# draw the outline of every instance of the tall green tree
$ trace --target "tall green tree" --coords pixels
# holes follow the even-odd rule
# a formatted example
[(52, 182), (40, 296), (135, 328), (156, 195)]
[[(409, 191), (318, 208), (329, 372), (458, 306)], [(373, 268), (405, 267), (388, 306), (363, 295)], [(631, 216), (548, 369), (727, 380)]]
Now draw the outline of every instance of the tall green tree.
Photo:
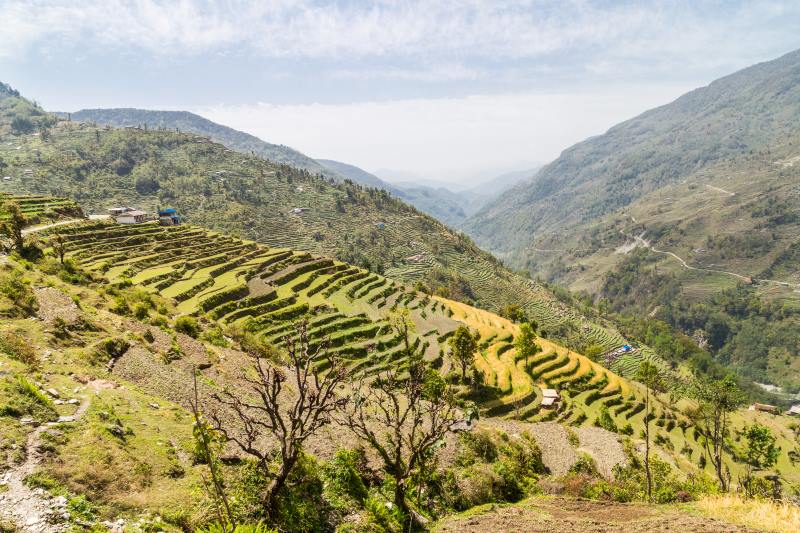
[(15, 250), (22, 253), (24, 246), (24, 241), (23, 228), (27, 225), (28, 219), (23, 213), (18, 203), (11, 201), (4, 203), (0, 212), (5, 215), (6, 220), (0, 225), (0, 233), (10, 240), (10, 250)]
[(721, 490), (726, 492), (729, 488), (729, 481), (727, 471), (724, 463), (725, 439), (729, 431), (730, 414), (740, 407), (745, 401), (745, 396), (739, 388), (734, 377), (729, 375), (723, 379), (700, 378), (695, 381), (691, 390), (692, 396), (698, 401), (698, 408), (693, 415), (697, 427), (701, 430), (706, 453), (714, 468)]
[(537, 335), (533, 327), (528, 323), (523, 323), (520, 327), (520, 331), (514, 341), (514, 345), (516, 349), (518, 357), (524, 358), (525, 362), (525, 366), (527, 369), (529, 358), (530, 358), (541, 352), (541, 347), (536, 343)]
[(471, 332), (467, 326), (461, 325), (455, 331), (448, 341), (451, 351), (451, 356), (455, 364), (461, 368), (462, 381), (466, 381), (466, 370), (474, 364), (474, 356), (478, 348), (476, 335)]
[(776, 464), (780, 450), (775, 444), (777, 439), (769, 428), (760, 424), (756, 423), (747, 428), (744, 435), (746, 444), (743, 453), (746, 465), (745, 473), (742, 484), (748, 497), (753, 497), (752, 483), (754, 471), (769, 468)]
[(657, 366), (648, 360), (645, 360), (641, 362), (636, 374), (636, 380), (645, 385), (645, 427), (644, 431), (645, 441), (645, 453), (644, 462), (647, 485), (648, 500), (652, 503), (652, 476), (650, 466), (650, 421), (652, 417), (652, 402), (656, 394), (663, 392), (666, 388), (666, 383), (660, 370)]

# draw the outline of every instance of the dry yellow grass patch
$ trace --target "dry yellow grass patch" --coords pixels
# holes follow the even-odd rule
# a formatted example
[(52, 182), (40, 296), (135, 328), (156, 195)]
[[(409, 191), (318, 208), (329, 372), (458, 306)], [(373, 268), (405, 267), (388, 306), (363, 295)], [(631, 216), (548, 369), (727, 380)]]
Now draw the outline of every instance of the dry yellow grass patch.
[(795, 533), (800, 531), (800, 507), (782, 502), (775, 502), (768, 500), (749, 500), (733, 495), (725, 495), (721, 496), (709, 496), (693, 504), (700, 512), (713, 518), (717, 518), (762, 530), (783, 533)]

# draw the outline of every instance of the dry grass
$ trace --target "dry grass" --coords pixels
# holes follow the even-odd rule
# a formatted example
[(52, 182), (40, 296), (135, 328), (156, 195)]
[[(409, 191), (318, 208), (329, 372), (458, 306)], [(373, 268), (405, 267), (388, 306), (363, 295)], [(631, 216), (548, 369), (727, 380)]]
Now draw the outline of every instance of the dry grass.
[(698, 501), (694, 505), (699, 511), (708, 516), (721, 519), (766, 531), (785, 533), (795, 533), (800, 531), (800, 507), (783, 502), (775, 502), (768, 500), (759, 500), (745, 499), (732, 495), (725, 495), (721, 496), (710, 496)]

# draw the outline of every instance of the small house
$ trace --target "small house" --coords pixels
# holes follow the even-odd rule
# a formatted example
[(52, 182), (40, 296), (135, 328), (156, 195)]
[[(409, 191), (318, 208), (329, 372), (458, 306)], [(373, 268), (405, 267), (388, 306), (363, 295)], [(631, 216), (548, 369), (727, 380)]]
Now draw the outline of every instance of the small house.
[(10, 176), (4, 176), (2, 179), (7, 182), (12, 180), (12, 177)]
[(117, 223), (122, 224), (137, 224), (146, 222), (148, 218), (147, 212), (138, 210), (130, 210), (132, 211), (127, 211), (115, 217)]
[(376, 228), (380, 230), (386, 229), (385, 228), (385, 223), (383, 222), (376, 222), (375, 225)]
[(800, 404), (795, 404), (790, 407), (786, 414), (790, 416), (796, 416), (800, 415)]
[(303, 213), (309, 209), (307, 208), (300, 207), (296, 207), (291, 210), (291, 212), (292, 214), (299, 215)]
[(545, 408), (553, 408), (557, 407), (560, 401), (560, 397), (558, 391), (554, 389), (542, 389), (542, 393), (543, 397), (541, 402), (541, 406)]
[(108, 209), (110, 216), (116, 217), (125, 213), (135, 210), (135, 208), (127, 206), (119, 206), (117, 207), (113, 207)]
[(778, 408), (775, 406), (767, 404), (753, 403), (749, 408), (750, 411), (757, 411), (770, 413), (774, 414), (778, 414)]
[(162, 226), (172, 226), (179, 225), (180, 221), (180, 218), (175, 209), (171, 208), (167, 208), (158, 211), (159, 223)]

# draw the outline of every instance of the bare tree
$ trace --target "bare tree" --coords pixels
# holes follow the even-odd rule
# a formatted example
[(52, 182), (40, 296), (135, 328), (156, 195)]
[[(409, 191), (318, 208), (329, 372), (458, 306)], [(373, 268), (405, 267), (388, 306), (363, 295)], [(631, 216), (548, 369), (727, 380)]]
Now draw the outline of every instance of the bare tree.
[(58, 257), (61, 264), (63, 264), (65, 256), (67, 249), (67, 243), (63, 236), (60, 232), (55, 232), (51, 238), (49, 242), (54, 254)]
[(409, 509), (406, 500), (407, 485), (410, 477), (416, 469), (428, 463), (435, 452), (436, 447), (460, 419), (460, 414), (450, 387), (436, 372), (428, 367), (419, 356), (413, 356), (407, 376), (401, 375), (401, 370), (393, 369), (380, 373), (369, 385), (363, 381), (353, 385), (352, 401), (348, 403), (341, 422), (374, 450), (383, 462), (383, 470), (395, 479), (394, 503), (407, 517)]
[[(223, 420), (218, 411), (212, 415), (214, 429), (221, 432), (227, 441), (235, 443), (242, 452), (256, 459), (263, 473), (270, 481), (260, 499), (268, 514), (274, 515), (275, 497), (284, 486), (301, 453), (303, 443), (318, 430), (329, 423), (331, 414), (348, 402), (335, 391), (345, 377), (344, 365), (327, 353), (327, 340), (312, 352), (309, 347), (306, 322), (295, 324), (296, 336), (286, 335), (284, 340), (288, 357), (288, 368), (283, 368), (264, 356), (269, 352), (250, 345), (249, 354), (254, 360), (255, 377), (244, 374), (243, 379), (249, 386), (242, 392), (234, 392), (228, 389), (213, 395), (214, 399), (234, 413), (238, 425)], [(274, 473), (271, 465), (274, 453), (264, 436), (273, 438), (277, 441), (279, 464)], [(329, 360), (329, 370), (323, 375), (315, 370), (314, 363), (321, 360)], [(284, 385), (288, 380), (293, 390), (284, 392)]]

